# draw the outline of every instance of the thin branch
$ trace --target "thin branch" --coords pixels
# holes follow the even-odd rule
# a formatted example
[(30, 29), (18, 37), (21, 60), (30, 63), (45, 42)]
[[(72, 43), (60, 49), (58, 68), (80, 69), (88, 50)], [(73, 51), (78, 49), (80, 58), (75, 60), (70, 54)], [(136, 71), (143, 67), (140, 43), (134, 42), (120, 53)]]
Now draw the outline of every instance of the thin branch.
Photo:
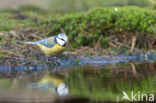
[(135, 45), (136, 43), (136, 36), (133, 36), (132, 39), (132, 43), (130, 51), (130, 54), (133, 54)]
[(136, 68), (134, 64), (135, 63), (131, 63), (132, 73), (133, 71), (133, 76), (136, 76), (137, 75)]

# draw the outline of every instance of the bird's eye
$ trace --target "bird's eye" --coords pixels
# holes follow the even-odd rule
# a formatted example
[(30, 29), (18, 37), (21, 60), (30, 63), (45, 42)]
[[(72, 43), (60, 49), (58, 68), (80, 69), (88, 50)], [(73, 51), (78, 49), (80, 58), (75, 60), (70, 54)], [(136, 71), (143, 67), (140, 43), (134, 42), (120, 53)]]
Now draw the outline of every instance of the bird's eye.
[(65, 40), (61, 38), (62, 42), (63, 41)]

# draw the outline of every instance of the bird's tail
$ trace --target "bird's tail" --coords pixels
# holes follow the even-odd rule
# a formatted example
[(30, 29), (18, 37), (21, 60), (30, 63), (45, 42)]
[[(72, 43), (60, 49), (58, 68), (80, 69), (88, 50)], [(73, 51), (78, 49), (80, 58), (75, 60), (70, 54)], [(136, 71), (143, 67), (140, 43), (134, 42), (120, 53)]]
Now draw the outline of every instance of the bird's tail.
[(37, 42), (24, 42), (22, 43), (29, 44), (34, 44), (35, 45), (39, 43)]

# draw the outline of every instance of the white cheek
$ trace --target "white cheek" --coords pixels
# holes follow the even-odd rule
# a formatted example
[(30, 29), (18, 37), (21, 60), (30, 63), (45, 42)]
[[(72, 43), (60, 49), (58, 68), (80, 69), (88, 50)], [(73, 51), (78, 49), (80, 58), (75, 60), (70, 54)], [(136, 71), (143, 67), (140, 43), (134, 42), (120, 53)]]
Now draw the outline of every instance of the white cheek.
[(60, 39), (57, 38), (57, 43), (62, 46), (66, 43)]

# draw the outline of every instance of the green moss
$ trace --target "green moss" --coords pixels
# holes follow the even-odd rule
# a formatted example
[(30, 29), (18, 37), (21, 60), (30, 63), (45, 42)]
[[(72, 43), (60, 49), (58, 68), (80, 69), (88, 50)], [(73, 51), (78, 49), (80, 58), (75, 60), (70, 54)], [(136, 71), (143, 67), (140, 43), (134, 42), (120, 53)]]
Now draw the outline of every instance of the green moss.
[(30, 19), (20, 20), (17, 18), (16, 20), (15, 14), (7, 13), (1, 13), (0, 18), (0, 31), (8, 31), (22, 29), (26, 26), (32, 26), (33, 24), (33, 23)]
[(120, 7), (114, 8), (116, 7), (112, 7), (110, 8), (99, 8), (93, 9), (88, 12), (79, 13), (71, 15), (67, 15), (59, 17), (58, 18), (51, 21), (48, 28), (51, 28), (51, 32), (48, 34), (56, 34), (63, 31), (60, 31), (63, 29), (69, 37), (69, 41), (74, 45), (71, 46), (76, 47), (90, 45), (97, 42), (98, 41), (100, 41), (101, 45), (107, 48), (109, 40), (109, 36), (116, 33), (124, 31), (135, 32), (143, 32), (147, 34), (154, 34), (156, 26), (155, 21), (156, 23), (156, 18), (155, 13), (147, 9), (135, 7)]

